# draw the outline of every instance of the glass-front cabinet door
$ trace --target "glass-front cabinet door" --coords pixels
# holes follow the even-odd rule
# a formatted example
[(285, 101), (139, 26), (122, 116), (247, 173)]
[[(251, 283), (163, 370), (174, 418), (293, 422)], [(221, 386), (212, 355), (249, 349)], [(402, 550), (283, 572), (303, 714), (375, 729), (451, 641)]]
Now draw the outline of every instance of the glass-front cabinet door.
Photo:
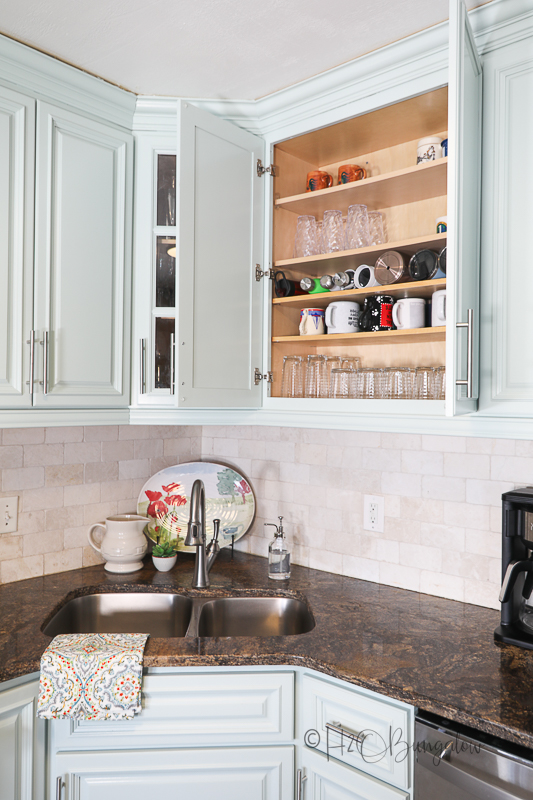
[(133, 404), (173, 405), (175, 378), (174, 346), (176, 311), (176, 167), (175, 136), (152, 134), (148, 136), (137, 135), (137, 149), (136, 184), (138, 188), (136, 210), (135, 280), (136, 284), (135, 330), (134, 371)]

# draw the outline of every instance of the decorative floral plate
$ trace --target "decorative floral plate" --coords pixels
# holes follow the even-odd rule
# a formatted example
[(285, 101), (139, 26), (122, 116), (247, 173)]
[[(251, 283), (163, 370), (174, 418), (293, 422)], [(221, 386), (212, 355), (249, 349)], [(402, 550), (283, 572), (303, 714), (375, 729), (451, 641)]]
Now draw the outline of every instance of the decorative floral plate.
[(164, 469), (152, 476), (143, 487), (138, 498), (137, 513), (150, 517), (150, 521), (145, 528), (145, 532), (152, 541), (171, 541), (176, 550), (195, 552), (196, 548), (184, 546), (183, 542), (185, 538), (189, 519), (191, 490), (195, 479), (204, 481), (206, 502), (206, 533), (208, 542), (213, 534), (213, 519), (220, 519), (219, 545), (224, 547), (239, 539), (249, 530), (255, 515), (255, 499), (253, 491), (247, 480), (233, 469), (224, 465), (208, 462), (189, 462)]

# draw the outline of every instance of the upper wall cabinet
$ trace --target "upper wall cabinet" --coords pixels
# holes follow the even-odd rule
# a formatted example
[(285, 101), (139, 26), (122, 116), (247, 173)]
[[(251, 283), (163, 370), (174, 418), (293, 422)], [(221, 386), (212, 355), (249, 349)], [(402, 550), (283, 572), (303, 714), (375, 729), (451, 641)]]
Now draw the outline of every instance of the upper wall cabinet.
[(129, 402), (129, 352), (132, 160), (132, 137), (119, 128), (0, 88), (0, 223), (2, 230), (0, 249), (1, 302), (5, 306), (0, 329), (0, 405), (5, 408), (43, 407), (54, 408), (89, 408), (127, 406)]

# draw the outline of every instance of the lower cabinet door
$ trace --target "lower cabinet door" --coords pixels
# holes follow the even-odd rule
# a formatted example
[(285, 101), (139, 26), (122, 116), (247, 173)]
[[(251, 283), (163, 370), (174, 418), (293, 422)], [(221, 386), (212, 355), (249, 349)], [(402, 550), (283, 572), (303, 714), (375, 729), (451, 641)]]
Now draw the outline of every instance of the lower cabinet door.
[(36, 718), (36, 703), (38, 691), (38, 681), (31, 682), (6, 689), (0, 689), (0, 800), (44, 800), (45, 778), (45, 725), (43, 721)]
[(301, 755), (301, 787), (300, 796), (296, 796), (296, 800), (408, 800), (411, 796), (409, 792), (400, 790), (348, 766), (340, 764), (335, 761), (328, 761), (328, 757), (319, 753), (310, 751), (304, 748)]
[(279, 747), (237, 748), (213, 748), (186, 750), (73, 753), (57, 755), (53, 760), (53, 768), (50, 775), (50, 796), (56, 799), (58, 778), (62, 781), (61, 800), (146, 800), (152, 796), (160, 800), (245, 800), (291, 800), (294, 796), (294, 750), (292, 746)]

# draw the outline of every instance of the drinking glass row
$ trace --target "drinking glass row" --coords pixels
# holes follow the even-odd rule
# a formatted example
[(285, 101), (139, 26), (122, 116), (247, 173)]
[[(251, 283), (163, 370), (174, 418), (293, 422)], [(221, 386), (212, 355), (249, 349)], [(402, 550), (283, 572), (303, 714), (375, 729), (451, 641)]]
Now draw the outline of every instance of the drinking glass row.
[(283, 366), (281, 396), (288, 397), (366, 399), (445, 399), (445, 367), (419, 367), (361, 368), (359, 358), (351, 357), (316, 355), (306, 356), (285, 356)]
[(348, 209), (348, 213), (345, 225), (341, 210), (325, 210), (322, 223), (317, 222), (314, 216), (306, 215), (298, 217), (294, 251), (294, 257), (299, 258), (317, 255), (323, 253), (328, 253), (354, 249), (385, 243), (384, 224), (382, 212), (368, 212), (367, 205), (351, 205)]

